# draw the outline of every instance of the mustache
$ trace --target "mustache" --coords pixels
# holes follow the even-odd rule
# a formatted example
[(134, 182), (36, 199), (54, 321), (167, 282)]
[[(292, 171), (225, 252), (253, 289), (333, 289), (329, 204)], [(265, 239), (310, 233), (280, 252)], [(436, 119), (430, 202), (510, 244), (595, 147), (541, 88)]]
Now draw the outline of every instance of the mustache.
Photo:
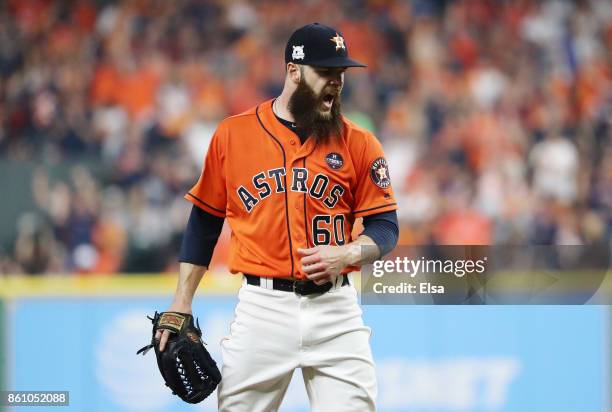
[(319, 98), (322, 98), (327, 95), (331, 95), (335, 98), (339, 97), (342, 90), (342, 88), (338, 86), (331, 86), (323, 89), (319, 94)]

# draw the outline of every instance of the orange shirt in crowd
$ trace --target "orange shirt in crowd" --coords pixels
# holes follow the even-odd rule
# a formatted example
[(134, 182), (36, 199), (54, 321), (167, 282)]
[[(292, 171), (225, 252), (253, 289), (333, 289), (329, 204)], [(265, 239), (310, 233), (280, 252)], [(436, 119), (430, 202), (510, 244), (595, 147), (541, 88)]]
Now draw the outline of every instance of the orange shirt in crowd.
[(440, 217), (433, 230), (433, 235), (436, 243), (444, 245), (488, 245), (492, 243), (492, 232), (493, 228), (491, 220), (485, 216), (473, 210), (467, 209), (462, 210), (454, 210)]

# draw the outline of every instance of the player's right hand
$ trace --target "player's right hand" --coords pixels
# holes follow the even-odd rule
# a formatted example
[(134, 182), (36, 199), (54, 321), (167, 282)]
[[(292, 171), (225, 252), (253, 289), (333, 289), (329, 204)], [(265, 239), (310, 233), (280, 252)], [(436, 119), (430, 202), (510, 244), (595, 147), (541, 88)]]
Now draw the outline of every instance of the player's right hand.
[(301, 258), (302, 270), (308, 279), (319, 285), (329, 282), (334, 282), (336, 278), (340, 275), (342, 271), (347, 265), (346, 256), (347, 248), (344, 246), (319, 245), (312, 248), (298, 248), (298, 253), (303, 257)]
[[(159, 342), (159, 349), (162, 353), (165, 348), (171, 333), (173, 333), (168, 330), (158, 330), (155, 336), (155, 340)], [(192, 314), (192, 309), (190, 305), (182, 305), (173, 303), (167, 311), (170, 312), (177, 312), (181, 313)]]

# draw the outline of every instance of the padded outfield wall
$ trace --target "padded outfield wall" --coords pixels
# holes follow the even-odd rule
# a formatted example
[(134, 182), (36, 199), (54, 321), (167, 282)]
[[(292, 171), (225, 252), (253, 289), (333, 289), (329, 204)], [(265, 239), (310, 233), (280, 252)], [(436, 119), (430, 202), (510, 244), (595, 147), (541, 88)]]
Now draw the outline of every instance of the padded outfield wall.
[[(608, 307), (598, 306), (364, 306), (364, 320), (373, 330), (371, 341), (379, 378), (379, 408), (381, 412), (410, 411), (416, 412), (491, 411), (510, 412), (532, 410), (562, 412), (606, 410), (607, 377), (609, 373)], [(161, 381), (152, 354), (137, 357), (134, 353), (150, 339), (150, 323), (144, 316), (168, 305), (175, 285), (174, 276), (139, 276), (135, 277), (93, 278), (70, 277), (0, 280), (0, 295), (11, 305), (1, 331), (6, 335), (7, 344), (2, 353), (8, 361), (6, 386), (12, 390), (70, 390), (71, 406), (61, 410), (78, 411), (216, 411), (214, 397), (197, 406), (183, 404), (170, 394)], [(226, 335), (232, 318), (239, 281), (207, 275), (194, 304), (194, 311), (200, 318), (208, 345), (214, 357), (220, 362), (219, 340)], [(280, 411), (305, 412), (309, 407), (298, 370)]]
[[(5, 390), (5, 376), (7, 372), (7, 367), (5, 343), (5, 327), (4, 301), (0, 298), (0, 391)], [(0, 412), (4, 412), (4, 408), (0, 403)]]

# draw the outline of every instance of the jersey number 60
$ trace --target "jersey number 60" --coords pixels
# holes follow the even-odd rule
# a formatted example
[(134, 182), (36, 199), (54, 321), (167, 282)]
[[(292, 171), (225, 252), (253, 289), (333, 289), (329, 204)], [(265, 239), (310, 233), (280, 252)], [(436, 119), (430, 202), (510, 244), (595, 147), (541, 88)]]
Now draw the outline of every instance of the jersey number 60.
[(344, 227), (345, 229), (345, 216), (342, 214), (332, 216), (326, 215), (315, 215), (312, 221), (312, 229), (313, 243), (315, 246), (332, 244), (332, 231), (334, 238), (335, 244), (339, 246), (345, 244)]

